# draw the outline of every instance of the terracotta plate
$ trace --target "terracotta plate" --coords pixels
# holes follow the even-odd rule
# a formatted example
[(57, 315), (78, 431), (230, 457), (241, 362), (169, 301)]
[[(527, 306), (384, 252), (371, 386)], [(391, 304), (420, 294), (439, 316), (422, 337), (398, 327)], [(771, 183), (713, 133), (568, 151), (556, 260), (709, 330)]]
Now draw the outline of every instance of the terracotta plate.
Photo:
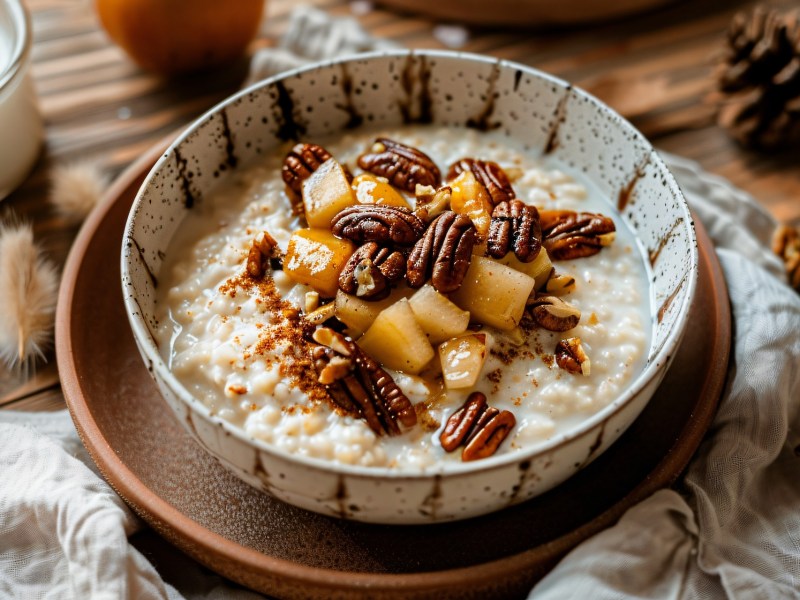
[(640, 417), (614, 445), (587, 468), (551, 492), (515, 507), (488, 516), (450, 524), (419, 526), (381, 526), (346, 522), (291, 507), (242, 483), (201, 450), (176, 421), (151, 380), (137, 352), (123, 308), (118, 265), (122, 232), (127, 212), (142, 179), (162, 150), (160, 145), (116, 181), (105, 202), (88, 220), (73, 248), (66, 267), (57, 314), (57, 352), (64, 393), (80, 435), (104, 476), (132, 508), (168, 540), (215, 571), (254, 589), (284, 598), (372, 597), (385, 598), (513, 597), (524, 594), (561, 556), (580, 541), (612, 524), (628, 507), (674, 481), (696, 449), (711, 420), (724, 383), (731, 339), (730, 315), (725, 283), (706, 233), (699, 229), (701, 257), (698, 293), (685, 340), (661, 387)]

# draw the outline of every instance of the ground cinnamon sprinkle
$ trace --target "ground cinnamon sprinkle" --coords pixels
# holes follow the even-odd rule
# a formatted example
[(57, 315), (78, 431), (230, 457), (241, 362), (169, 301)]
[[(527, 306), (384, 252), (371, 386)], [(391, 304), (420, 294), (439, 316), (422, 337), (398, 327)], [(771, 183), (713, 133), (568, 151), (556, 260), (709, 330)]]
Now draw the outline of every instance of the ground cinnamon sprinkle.
[[(228, 279), (220, 288), (220, 292), (234, 298), (238, 290), (257, 296), (256, 301), (260, 308), (271, 316), (271, 324), (259, 327), (259, 337), (251, 352), (247, 356), (259, 356), (272, 365), (276, 350), (282, 348), (280, 363), (280, 372), (290, 386), (298, 389), (308, 396), (312, 403), (323, 402), (333, 405), (324, 386), (318, 383), (316, 370), (310, 357), (309, 327), (296, 308), (280, 296), (270, 275), (259, 278), (254, 278), (246, 272)], [(305, 411), (309, 407), (297, 407)]]

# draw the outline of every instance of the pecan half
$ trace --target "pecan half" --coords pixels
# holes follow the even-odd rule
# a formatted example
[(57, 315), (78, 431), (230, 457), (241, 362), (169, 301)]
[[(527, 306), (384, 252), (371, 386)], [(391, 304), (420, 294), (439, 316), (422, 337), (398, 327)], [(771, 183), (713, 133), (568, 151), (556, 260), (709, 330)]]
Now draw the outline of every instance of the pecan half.
[(331, 223), (331, 231), (338, 237), (349, 239), (360, 244), (370, 241), (381, 242), (389, 242), (400, 245), (410, 245), (417, 241), (426, 229), (424, 223), (408, 209), (387, 205), (356, 205), (345, 208), (334, 217)]
[(464, 462), (487, 457), (493, 455), (499, 446), (516, 424), (516, 419), (510, 411), (501, 411), (496, 408), (488, 406), (485, 395), (480, 392), (472, 392), (462, 406), (449, 417), (440, 436), (440, 441), (443, 449), (448, 452), (453, 452), (460, 446), (464, 446), (461, 457)]
[(472, 251), (477, 239), (477, 231), (471, 219), (467, 216), (446, 210), (431, 222), (423, 237), (419, 239), (412, 249), (407, 262), (407, 281), (410, 287), (418, 288), (425, 284), (429, 277), (434, 288), (441, 293), (455, 292), (461, 285), (471, 262)]
[(560, 340), (556, 346), (555, 355), (556, 361), (559, 367), (573, 374), (581, 374), (585, 376), (590, 375), (591, 362), (586, 354), (579, 336)]
[(301, 194), (303, 181), (307, 178), (332, 156), (327, 150), (317, 144), (305, 143), (298, 143), (289, 151), (284, 160), (281, 171), (282, 177), (286, 185), (295, 213), (302, 212)]
[(615, 225), (612, 219), (601, 214), (580, 212), (565, 210), (543, 210), (539, 212), (542, 233), (544, 237), (543, 244), (552, 259), (557, 260), (567, 260), (590, 256), (599, 252), (602, 247), (610, 245), (615, 239)]
[(406, 268), (406, 258), (402, 252), (379, 246), (376, 242), (367, 242), (355, 251), (343, 268), (339, 276), (339, 287), (343, 292), (370, 300), (376, 300), (387, 296), (390, 289), (389, 284), (400, 280), (405, 276)]
[(472, 171), (476, 179), (485, 187), (491, 198), (492, 204), (496, 205), (514, 199), (516, 195), (505, 171), (497, 163), (469, 158), (463, 158), (450, 166), (447, 177), (448, 181), (454, 180), (462, 171)]
[(331, 329), (322, 327), (315, 330), (312, 337), (320, 346), (312, 349), (312, 359), (317, 370), (320, 383), (324, 384), (333, 401), (346, 412), (364, 420), (376, 434), (399, 435), (401, 431), (399, 424), (407, 428), (417, 424), (417, 416), (414, 407), (388, 373), (358, 347), (353, 340)]
[(417, 149), (386, 138), (377, 138), (369, 151), (358, 158), (358, 164), (362, 169), (387, 178), (394, 186), (413, 194), (417, 184), (438, 187), (441, 182), (441, 175), (438, 168), (429, 156)]
[(503, 258), (509, 251), (513, 251), (518, 260), (525, 263), (532, 262), (540, 253), (542, 233), (537, 209), (518, 200), (503, 201), (495, 206), (492, 213), (488, 236), (487, 253), (491, 257), (499, 259)]
[(248, 254), (246, 265), (247, 273), (254, 278), (259, 278), (263, 277), (268, 269), (277, 270), (282, 269), (282, 256), (276, 240), (268, 233), (268, 232), (264, 231), (254, 239)]
[(581, 315), (580, 311), (574, 306), (555, 296), (539, 296), (528, 300), (527, 305), (527, 309), (535, 323), (547, 330), (557, 332), (562, 332), (567, 331), (577, 326)]

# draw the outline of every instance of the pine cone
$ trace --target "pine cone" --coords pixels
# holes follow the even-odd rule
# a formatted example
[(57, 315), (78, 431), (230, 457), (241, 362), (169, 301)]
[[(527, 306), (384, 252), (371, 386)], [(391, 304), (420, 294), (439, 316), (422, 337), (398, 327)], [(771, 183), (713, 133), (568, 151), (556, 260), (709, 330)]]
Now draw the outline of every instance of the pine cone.
[(718, 115), (719, 124), (728, 129), (735, 138), (744, 145), (765, 148), (773, 148), (800, 142), (800, 22), (797, 12), (784, 13), (759, 7), (751, 14), (738, 13), (734, 18), (728, 31), (727, 50), (717, 69), (716, 76), (721, 103)]

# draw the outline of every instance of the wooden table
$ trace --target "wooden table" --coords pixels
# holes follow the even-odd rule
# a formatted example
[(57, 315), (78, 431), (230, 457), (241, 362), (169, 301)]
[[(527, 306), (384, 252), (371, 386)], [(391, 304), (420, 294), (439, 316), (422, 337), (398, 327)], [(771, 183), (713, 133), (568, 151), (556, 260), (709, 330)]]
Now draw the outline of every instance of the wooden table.
[[(713, 85), (710, 72), (714, 56), (722, 46), (725, 31), (733, 14), (754, 4), (729, 0), (683, 0), (655, 12), (615, 22), (578, 28), (543, 31), (470, 28), (461, 50), (488, 54), (525, 63), (555, 74), (591, 91), (629, 117), (658, 148), (696, 160), (706, 169), (730, 179), (737, 186), (755, 195), (778, 219), (800, 225), (800, 174), (794, 154), (759, 154), (742, 149), (714, 124), (713, 108), (703, 102)], [(47, 127), (47, 147), (29, 180), (3, 203), (34, 224), (36, 237), (55, 261), (63, 263), (77, 230), (56, 216), (47, 201), (52, 166), (83, 158), (95, 160), (112, 176), (158, 141), (236, 90), (247, 73), (247, 60), (219, 72), (166, 80), (138, 69), (106, 36), (97, 21), (90, 0), (25, 0), (34, 21), (33, 73)], [(362, 1), (317, 0), (312, 3), (338, 16), (358, 13), (356, 17), (370, 33), (412, 48), (443, 48), (454, 32), (428, 19), (394, 12)], [(40, 366), (35, 377), (27, 381), (0, 368), (0, 409), (29, 410), (56, 410), (64, 407), (52, 352), (47, 365)], [(270, 0), (261, 32), (251, 49), (274, 45), (284, 31), (294, 3), (290, 0)], [(787, 0), (772, 4), (788, 6), (794, 4)]]

